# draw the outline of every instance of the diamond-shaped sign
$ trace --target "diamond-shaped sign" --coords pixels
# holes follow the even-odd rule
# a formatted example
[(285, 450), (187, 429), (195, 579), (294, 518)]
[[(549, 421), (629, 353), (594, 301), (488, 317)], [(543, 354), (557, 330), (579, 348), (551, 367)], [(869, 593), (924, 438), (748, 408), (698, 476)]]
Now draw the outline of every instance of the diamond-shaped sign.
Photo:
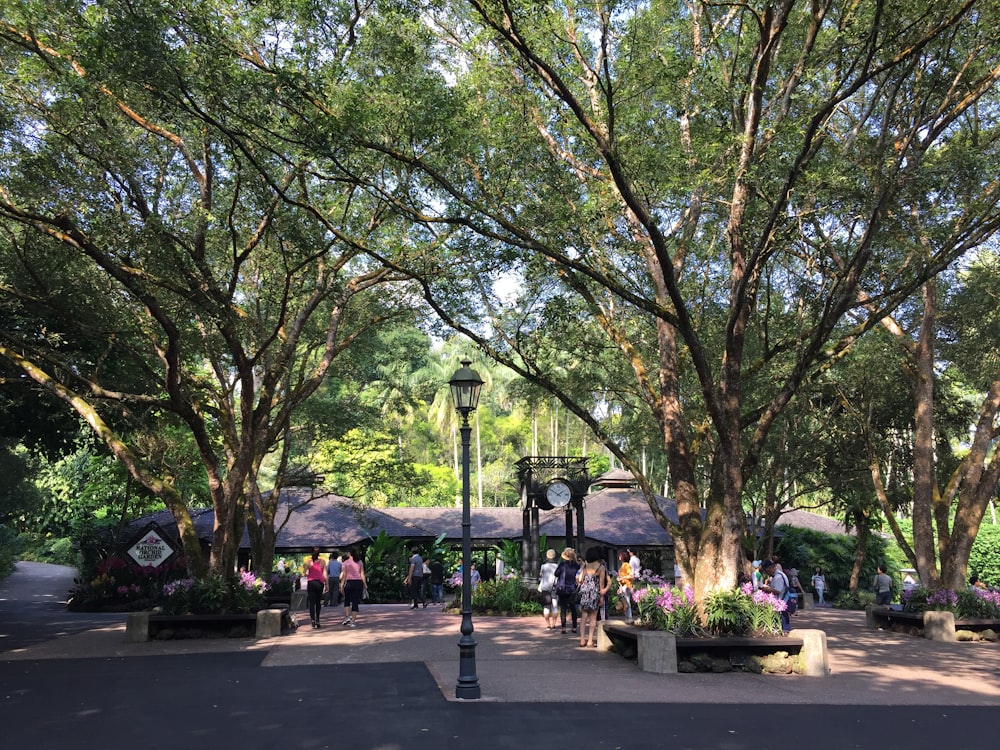
[(142, 566), (158, 567), (176, 553), (171, 545), (156, 530), (149, 530), (127, 550), (128, 555), (137, 563)]

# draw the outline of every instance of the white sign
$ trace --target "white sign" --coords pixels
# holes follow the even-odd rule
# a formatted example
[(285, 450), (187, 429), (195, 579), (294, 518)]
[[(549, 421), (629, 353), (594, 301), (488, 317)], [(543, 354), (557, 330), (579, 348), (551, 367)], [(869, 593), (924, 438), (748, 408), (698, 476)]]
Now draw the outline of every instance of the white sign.
[(141, 566), (158, 567), (174, 554), (174, 550), (156, 531), (152, 530), (146, 534), (128, 550), (129, 556)]

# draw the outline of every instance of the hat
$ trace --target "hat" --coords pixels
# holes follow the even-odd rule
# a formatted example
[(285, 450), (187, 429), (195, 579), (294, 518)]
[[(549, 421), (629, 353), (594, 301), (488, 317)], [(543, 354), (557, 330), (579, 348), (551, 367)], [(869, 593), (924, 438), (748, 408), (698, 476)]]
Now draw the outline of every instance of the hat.
[(755, 568), (760, 568), (761, 566), (762, 561), (760, 560), (756, 560), (752, 561), (752, 567)]
[(795, 568), (791, 568), (788, 572), (793, 576), (797, 576), (799, 571)]
[(762, 570), (766, 570), (766, 569), (775, 565), (774, 561), (770, 559), (766, 559), (762, 561), (760, 566)]
[(561, 557), (565, 560), (571, 561), (576, 559), (575, 551), (571, 548), (566, 548), (562, 553)]
[(557, 556), (556, 550), (552, 549), (548, 549), (546, 552), (546, 560), (555, 560)]

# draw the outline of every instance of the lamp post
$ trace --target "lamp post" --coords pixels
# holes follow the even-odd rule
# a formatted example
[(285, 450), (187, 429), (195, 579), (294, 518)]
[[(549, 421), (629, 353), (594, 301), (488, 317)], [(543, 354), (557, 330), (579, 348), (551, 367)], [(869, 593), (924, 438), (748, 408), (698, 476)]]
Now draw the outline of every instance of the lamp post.
[(470, 478), (470, 433), (469, 416), (476, 410), (483, 382), (479, 375), (469, 368), (471, 360), (462, 360), (462, 367), (454, 374), (449, 383), (456, 410), (462, 417), (461, 433), (462, 443), (462, 584), (461, 635), (459, 642), (460, 656), (459, 675), (456, 687), (456, 699), (479, 699), (481, 695), (476, 669), (475, 654), (476, 642), (472, 636), (474, 630), (472, 620)]

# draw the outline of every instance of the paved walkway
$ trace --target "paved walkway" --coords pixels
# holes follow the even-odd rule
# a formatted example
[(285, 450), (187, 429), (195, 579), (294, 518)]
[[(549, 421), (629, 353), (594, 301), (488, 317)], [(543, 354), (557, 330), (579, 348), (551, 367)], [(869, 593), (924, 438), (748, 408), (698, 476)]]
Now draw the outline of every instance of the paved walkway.
[[(635, 664), (610, 653), (576, 647), (576, 637), (545, 630), (541, 618), (474, 617), (477, 673), (484, 701), (522, 702), (587, 700), (598, 684), (604, 702), (632, 702), (640, 695), (643, 702), (741, 704), (762, 693), (788, 704), (1000, 706), (1000, 643), (944, 643), (865, 628), (864, 613), (827, 609), (802, 610), (793, 620), (796, 627), (822, 629), (827, 635), (832, 675), (826, 678), (740, 674), (657, 675), (640, 672)], [(341, 610), (324, 609), (322, 629), (308, 628), (308, 615), (298, 614), (306, 626), (291, 635), (261, 641), (212, 639), (132, 644), (124, 642), (124, 615), (87, 616), (67, 613), (53, 593), (71, 570), (21, 563), (17, 573), (0, 586), (0, 661), (128, 657), (233, 652), (258, 653), (264, 667), (422, 663), (433, 676), (444, 699), (453, 700), (458, 671), (459, 616), (432, 606), (414, 611), (403, 605), (363, 605), (357, 629), (340, 627)], [(44, 624), (45, 612), (58, 613), (59, 633), (14, 648), (6, 647), (4, 602), (35, 602)]]
[(797, 624), (827, 630), (834, 674), (826, 678), (744, 675), (648, 675), (614, 654), (575, 648), (572, 637), (544, 631), (538, 618), (476, 618), (477, 671), (484, 699), (458, 702), (453, 697), (458, 671), (459, 617), (430, 608), (412, 611), (401, 606), (364, 606), (359, 629), (342, 629), (334, 612), (324, 615), (324, 627), (270, 640), (212, 640), (125, 644), (123, 615), (75, 615), (58, 602), (73, 571), (22, 563), (13, 577), (0, 584), (0, 721), (4, 748), (99, 750), (142, 746), (143, 750), (272, 750), (277, 747), (301, 750), (428, 750), (523, 750), (538, 747), (570, 747), (576, 750), (758, 750), (762, 747), (808, 744), (809, 750), (939, 750), (995, 750), (1000, 722), (1000, 647), (990, 644), (944, 644), (864, 629), (862, 614), (824, 610), (799, 614)]

